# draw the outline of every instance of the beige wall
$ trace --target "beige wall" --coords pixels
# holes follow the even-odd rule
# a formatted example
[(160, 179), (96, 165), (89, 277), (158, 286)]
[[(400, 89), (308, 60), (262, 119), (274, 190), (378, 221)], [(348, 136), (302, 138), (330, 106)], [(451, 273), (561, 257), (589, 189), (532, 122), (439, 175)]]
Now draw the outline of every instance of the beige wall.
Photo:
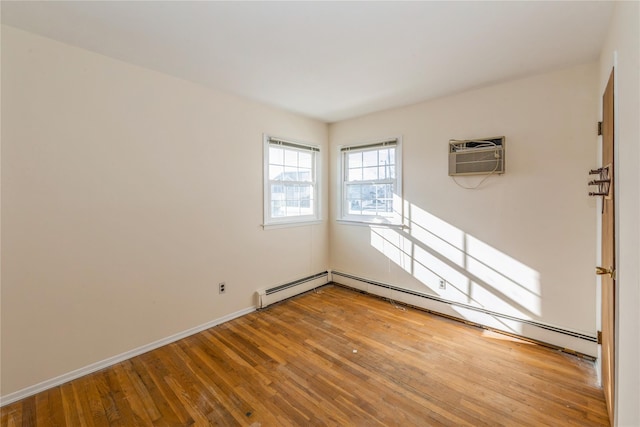
[[(262, 132), (327, 146), (327, 124), (250, 102), (8, 27), (2, 30), (2, 396), (255, 305), (254, 290), (328, 269), (328, 235), (326, 221), (320, 225), (263, 231), (262, 227)], [(219, 296), (216, 284), (226, 280), (227, 293)]]
[[(438, 295), (446, 299), (528, 319), (595, 336), (595, 287), (593, 278), (595, 201), (587, 196), (588, 171), (596, 162), (597, 67), (595, 63), (493, 86), (403, 108), (394, 109), (330, 125), (331, 153), (336, 156), (337, 146), (396, 135), (403, 135), (404, 176), (404, 195), (410, 208), (404, 212), (412, 221), (410, 232), (385, 231), (386, 240), (367, 227), (330, 223), (331, 268), (366, 278)], [(448, 140), (500, 136), (506, 136), (506, 175), (490, 177), (478, 190), (462, 190), (448, 175)], [(474, 186), (482, 177), (458, 178), (466, 186)], [(438, 290), (437, 275), (451, 282), (445, 291)], [(331, 165), (332, 189), (337, 185), (336, 162)], [(331, 217), (336, 218), (335, 203)]]
[(616, 426), (640, 426), (640, 345), (640, 196), (640, 29), (640, 3), (636, 2), (617, 2), (608, 35), (600, 60), (599, 94), (603, 93), (612, 68), (615, 64), (615, 120), (616, 204), (617, 276), (617, 316), (616, 381), (617, 385), (616, 396), (617, 403)]

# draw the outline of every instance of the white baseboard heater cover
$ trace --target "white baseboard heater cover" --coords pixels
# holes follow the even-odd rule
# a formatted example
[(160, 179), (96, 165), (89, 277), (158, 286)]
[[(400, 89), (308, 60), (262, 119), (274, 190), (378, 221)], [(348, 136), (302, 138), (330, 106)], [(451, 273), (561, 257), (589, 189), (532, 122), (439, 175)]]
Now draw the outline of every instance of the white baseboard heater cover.
[(592, 357), (597, 357), (597, 338), (578, 332), (564, 329), (532, 320), (521, 319), (473, 306), (443, 299), (436, 295), (428, 294), (383, 283), (332, 270), (331, 274), (333, 282), (347, 287), (413, 306), (489, 328), (530, 339), (542, 343), (546, 343), (570, 353), (575, 352)]
[(330, 281), (328, 271), (324, 271), (307, 277), (289, 282), (266, 289), (261, 289), (256, 292), (257, 297), (257, 301), (256, 305), (259, 310), (272, 304), (292, 297), (326, 284)]

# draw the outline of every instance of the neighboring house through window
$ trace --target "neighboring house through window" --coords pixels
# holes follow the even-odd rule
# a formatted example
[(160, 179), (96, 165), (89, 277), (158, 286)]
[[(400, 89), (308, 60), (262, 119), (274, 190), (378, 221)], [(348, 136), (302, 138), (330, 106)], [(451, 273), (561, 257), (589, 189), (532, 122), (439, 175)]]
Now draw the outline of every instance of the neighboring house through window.
[(341, 201), (341, 210), (339, 219), (345, 221), (379, 224), (402, 225), (401, 153), (400, 137), (373, 143), (344, 146), (340, 147)]
[(314, 222), (320, 220), (319, 209), (319, 190), (317, 180), (317, 174), (320, 151), (318, 146), (289, 141), (265, 135), (264, 140), (264, 160), (265, 166), (264, 187), (264, 226)]

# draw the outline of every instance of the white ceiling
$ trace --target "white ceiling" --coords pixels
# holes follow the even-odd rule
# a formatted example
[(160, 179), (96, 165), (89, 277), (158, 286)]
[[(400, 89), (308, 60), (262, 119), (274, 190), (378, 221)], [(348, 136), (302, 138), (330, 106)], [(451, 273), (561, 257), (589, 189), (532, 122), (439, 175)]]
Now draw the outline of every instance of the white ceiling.
[(384, 109), (410, 104), (501, 81), (596, 60), (602, 45), (613, 7), (610, 1), (410, 2), (163, 2), (158, 1), (98, 2), (2, 2), (2, 23), (20, 28), (131, 63), (256, 100), (328, 122), (332, 122)]

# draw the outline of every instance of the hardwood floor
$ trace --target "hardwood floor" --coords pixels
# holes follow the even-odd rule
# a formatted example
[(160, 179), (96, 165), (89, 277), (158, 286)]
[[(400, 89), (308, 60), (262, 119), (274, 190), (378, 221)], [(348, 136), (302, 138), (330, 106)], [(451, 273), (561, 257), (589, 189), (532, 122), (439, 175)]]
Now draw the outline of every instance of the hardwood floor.
[(401, 311), (385, 301), (331, 284), (317, 293), (310, 293), (229, 322), (2, 408), (0, 426), (176, 426), (197, 425), (286, 426), (329, 425), (352, 426), (480, 426), (484, 425), (527, 426), (606, 426), (608, 421), (602, 389), (597, 387), (593, 362), (469, 326), (410, 308)]

